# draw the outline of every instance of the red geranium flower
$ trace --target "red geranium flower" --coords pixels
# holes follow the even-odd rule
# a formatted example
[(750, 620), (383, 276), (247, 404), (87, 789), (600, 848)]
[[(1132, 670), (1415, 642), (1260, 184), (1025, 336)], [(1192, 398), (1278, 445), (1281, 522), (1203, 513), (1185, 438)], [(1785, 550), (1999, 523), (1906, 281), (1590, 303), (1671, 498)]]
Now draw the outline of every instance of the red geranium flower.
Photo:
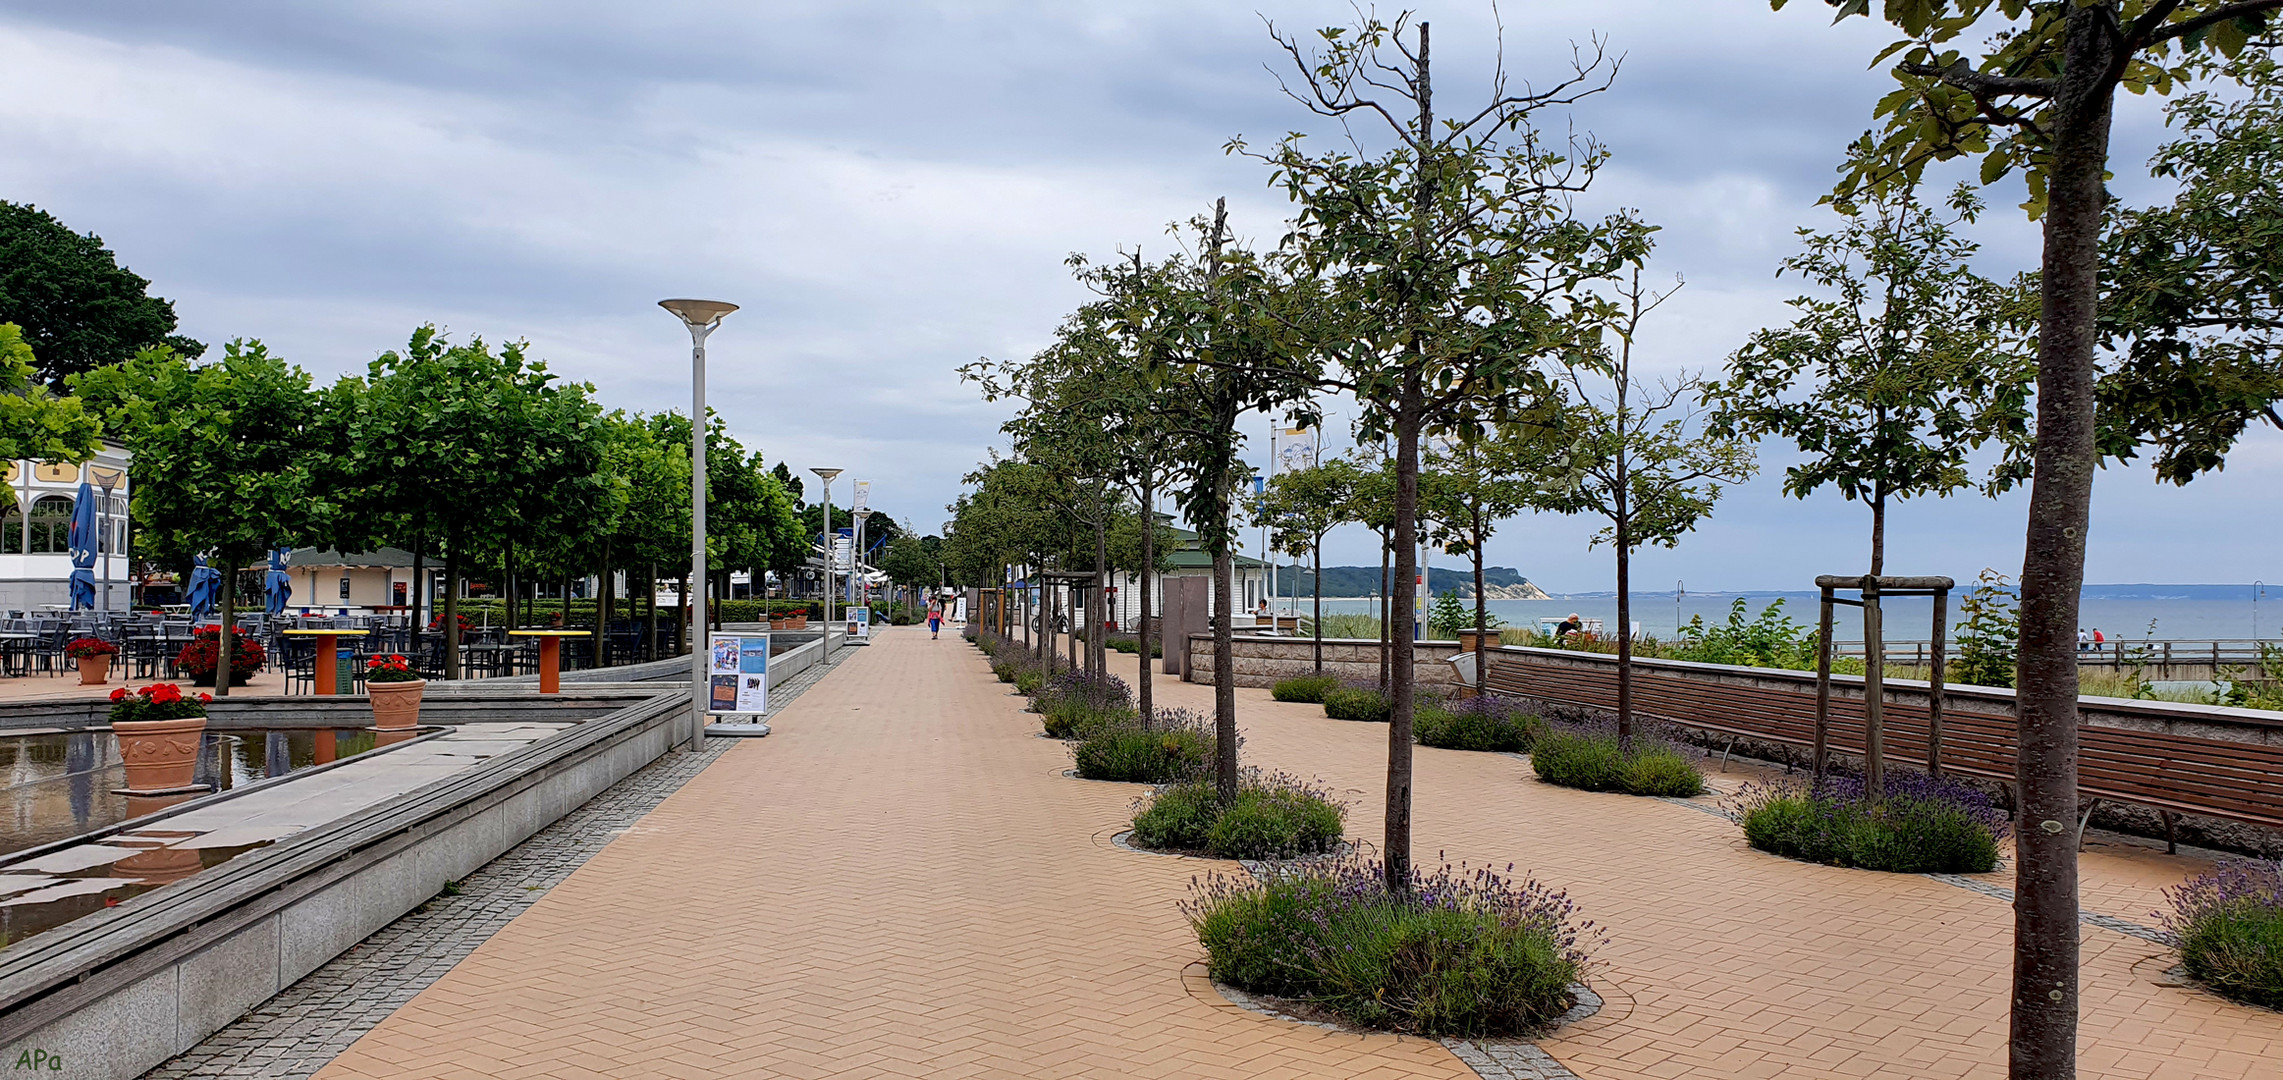
[(214, 700), (212, 693), (202, 692), (198, 696), (201, 703), (210, 703)]
[(122, 700), (129, 695), (129, 690), (123, 686), (114, 690), (109, 699), (114, 702)]

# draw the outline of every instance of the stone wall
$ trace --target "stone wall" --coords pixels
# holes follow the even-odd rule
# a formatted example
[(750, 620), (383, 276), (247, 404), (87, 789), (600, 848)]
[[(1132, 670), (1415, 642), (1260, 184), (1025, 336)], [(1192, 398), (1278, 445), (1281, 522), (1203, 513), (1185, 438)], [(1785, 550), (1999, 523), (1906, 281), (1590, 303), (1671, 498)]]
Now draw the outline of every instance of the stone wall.
[[(1314, 639), (1241, 635), (1232, 639), (1237, 686), (1265, 688), (1282, 679), (1314, 673)], [(1379, 672), (1379, 644), (1376, 640), (1324, 639), (1324, 672), (1343, 679), (1375, 683)], [(1414, 673), (1418, 684), (1455, 687), (1459, 681), (1449, 658), (1459, 653), (1455, 641), (1414, 642)], [(1211, 634), (1192, 634), (1189, 638), (1188, 663), (1184, 681), (1210, 684), (1214, 679), (1213, 643)]]

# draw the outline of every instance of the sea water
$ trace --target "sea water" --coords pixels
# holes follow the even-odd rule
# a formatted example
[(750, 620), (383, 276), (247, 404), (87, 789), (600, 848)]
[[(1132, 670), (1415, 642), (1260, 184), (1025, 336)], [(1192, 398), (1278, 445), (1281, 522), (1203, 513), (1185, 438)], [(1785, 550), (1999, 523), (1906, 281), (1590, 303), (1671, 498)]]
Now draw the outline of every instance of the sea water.
[[(2270, 587), (2255, 603), (2250, 585), (2087, 585), (2081, 595), (2081, 624), (2087, 632), (2098, 628), (2106, 639), (2198, 641), (2283, 638), (2283, 586)], [(1665, 640), (1699, 614), (1708, 623), (1725, 623), (1736, 600), (1742, 599), (1747, 621), (1780, 601), (1782, 614), (1810, 629), (1817, 623), (1817, 592), (1634, 592), (1630, 612), (1642, 633)], [(1574, 613), (1616, 629), (1616, 595), (1612, 592), (1560, 594), (1549, 600), (1489, 600), (1487, 610), (1507, 626), (1537, 626), (1542, 618), (1560, 619)], [(1930, 597), (1896, 597), (1882, 603), (1886, 639), (1892, 642), (1928, 639), (1933, 603)], [(1834, 606), (1834, 640), (1861, 640), (1860, 612), (1849, 605)], [(1375, 598), (1324, 598), (1325, 613), (1377, 613)], [(1964, 619), (1958, 593), (1950, 597), (1949, 632), (1954, 638)], [(1310, 597), (1280, 599), (1278, 606), (1306, 616), (1311, 610)]]

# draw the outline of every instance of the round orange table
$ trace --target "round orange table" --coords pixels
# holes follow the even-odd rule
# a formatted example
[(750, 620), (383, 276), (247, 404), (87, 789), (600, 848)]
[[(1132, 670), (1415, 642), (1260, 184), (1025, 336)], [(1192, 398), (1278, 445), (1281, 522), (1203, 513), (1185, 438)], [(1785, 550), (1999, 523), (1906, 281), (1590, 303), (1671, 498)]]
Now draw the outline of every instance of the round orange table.
[(338, 638), (346, 636), (367, 636), (370, 631), (359, 629), (290, 629), (280, 632), (286, 636), (306, 636), (315, 638), (317, 647), (313, 677), (313, 693), (317, 695), (337, 695), (338, 651)]
[(565, 636), (591, 636), (592, 630), (560, 629), (539, 629), (535, 630), (513, 630), (508, 632), (509, 636), (524, 637), (536, 637), (540, 639), (540, 659), (539, 692), (543, 694), (559, 694), (560, 658), (560, 643)]

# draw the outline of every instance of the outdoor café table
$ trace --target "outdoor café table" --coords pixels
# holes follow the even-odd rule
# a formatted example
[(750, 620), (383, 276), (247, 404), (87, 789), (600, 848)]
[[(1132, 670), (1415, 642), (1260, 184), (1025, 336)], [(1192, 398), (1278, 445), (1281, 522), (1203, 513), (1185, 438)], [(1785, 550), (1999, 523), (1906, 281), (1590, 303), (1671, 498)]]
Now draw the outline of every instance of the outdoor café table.
[(540, 637), (539, 662), (539, 692), (543, 694), (559, 693), (560, 655), (561, 639), (570, 636), (586, 636), (592, 634), (590, 630), (554, 629), (510, 630), (509, 635), (515, 637)]
[(338, 639), (343, 636), (364, 636), (369, 632), (362, 629), (289, 629), (281, 632), (287, 636), (306, 636), (316, 638), (316, 652), (313, 676), (313, 694), (334, 696), (337, 692), (338, 654)]
[(26, 660), (25, 667), (28, 672), (28, 651), (14, 643), (36, 641), (41, 636), (37, 633), (30, 631), (0, 631), (0, 641), (5, 643), (7, 666), (9, 675), (18, 674), (16, 668), (18, 658)]

